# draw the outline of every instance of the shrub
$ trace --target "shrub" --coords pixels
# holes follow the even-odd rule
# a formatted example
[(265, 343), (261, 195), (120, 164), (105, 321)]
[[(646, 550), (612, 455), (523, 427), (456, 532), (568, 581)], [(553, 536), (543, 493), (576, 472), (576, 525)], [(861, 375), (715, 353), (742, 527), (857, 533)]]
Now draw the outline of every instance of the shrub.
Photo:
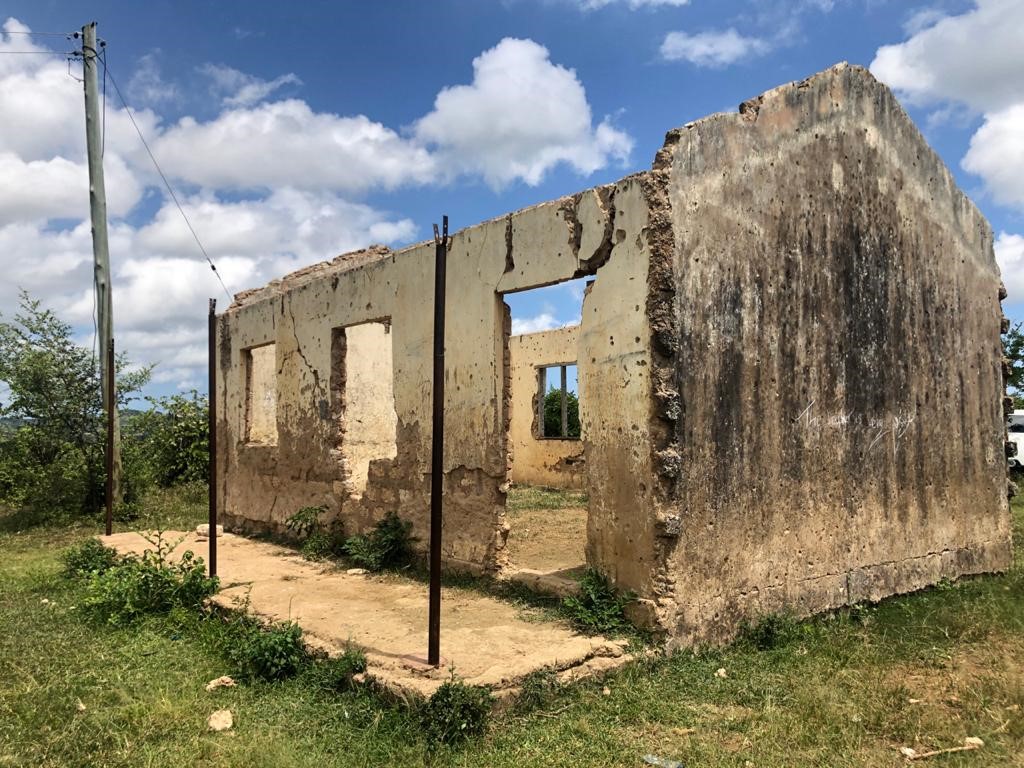
[(563, 610), (573, 625), (581, 631), (597, 633), (611, 633), (623, 631), (631, 627), (624, 613), (625, 606), (632, 602), (635, 598), (632, 593), (619, 593), (612, 584), (608, 577), (593, 568), (587, 570), (579, 582), (580, 588), (579, 594), (566, 596), (562, 601)]
[(60, 559), (64, 565), (63, 574), (69, 577), (77, 577), (105, 572), (117, 564), (121, 558), (115, 550), (104, 545), (96, 538), (90, 538), (68, 549), (60, 555)]
[(367, 667), (367, 658), (362, 650), (349, 644), (341, 656), (329, 658), (316, 665), (316, 679), (320, 685), (330, 690), (343, 691), (352, 687), (353, 677), (366, 671)]
[(413, 557), (412, 545), (415, 540), (411, 535), (412, 523), (399, 518), (395, 512), (389, 512), (368, 534), (352, 536), (345, 541), (344, 552), (358, 565), (373, 571), (407, 566)]
[(298, 624), (291, 621), (273, 623), (265, 627), (249, 616), (237, 618), (228, 635), (227, 656), (243, 677), (274, 681), (294, 676), (309, 658), (301, 640), (302, 632)]
[(183, 483), (206, 482), (208, 478), (209, 439), (208, 430), (208, 400), (193, 390), (189, 396), (178, 394), (162, 398), (146, 398), (151, 409), (133, 414), (131, 418), (125, 420), (124, 433), (126, 437), (124, 451), (126, 464), (130, 447), (135, 449), (140, 470), (153, 482), (164, 488)]
[(420, 724), (429, 746), (437, 744), (456, 744), (485, 733), (492, 702), (491, 694), (486, 688), (467, 685), (453, 675), (439, 688), (422, 707), (420, 714)]
[(207, 578), (204, 561), (187, 550), (177, 562), (170, 563), (167, 557), (177, 544), (167, 543), (159, 532), (155, 540), (156, 550), (146, 550), (141, 557), (127, 557), (104, 571), (90, 574), (83, 606), (84, 613), (94, 619), (121, 626), (129, 624), (145, 614), (168, 613), (176, 607), (198, 609), (217, 588), (217, 578)]
[[(561, 388), (551, 388), (544, 397), (544, 436), (551, 437), (561, 436)], [(579, 403), (577, 394), (567, 390), (566, 395), (567, 419), (567, 437), (574, 438), (579, 438), (581, 434), (581, 429), (579, 417)]]
[(328, 557), (344, 554), (345, 542), (340, 521), (334, 521), (328, 529), (320, 518), (326, 511), (326, 507), (318, 507), (304, 507), (285, 521), (285, 526), (302, 541), (301, 552), (306, 559), (316, 561), (322, 560)]

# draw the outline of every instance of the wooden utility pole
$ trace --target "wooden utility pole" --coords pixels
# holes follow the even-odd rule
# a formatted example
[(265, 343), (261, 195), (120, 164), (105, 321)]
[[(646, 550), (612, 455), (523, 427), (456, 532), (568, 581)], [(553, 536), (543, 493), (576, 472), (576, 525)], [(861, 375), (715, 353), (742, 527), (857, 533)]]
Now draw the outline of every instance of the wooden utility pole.
[(120, 479), (121, 475), (120, 434), (116, 402), (116, 384), (114, 367), (110, 353), (113, 336), (112, 303), (105, 190), (103, 165), (102, 128), (97, 72), (99, 47), (97, 42), (96, 21), (82, 27), (82, 56), (83, 60), (88, 166), (90, 189), (90, 210), (94, 258), (94, 276), (97, 312), (97, 329), (99, 340), (99, 357), (102, 368), (101, 381), (104, 406), (107, 412), (108, 450), (107, 466), (112, 468), (107, 477), (108, 488), (107, 496), (115, 502), (121, 499)]

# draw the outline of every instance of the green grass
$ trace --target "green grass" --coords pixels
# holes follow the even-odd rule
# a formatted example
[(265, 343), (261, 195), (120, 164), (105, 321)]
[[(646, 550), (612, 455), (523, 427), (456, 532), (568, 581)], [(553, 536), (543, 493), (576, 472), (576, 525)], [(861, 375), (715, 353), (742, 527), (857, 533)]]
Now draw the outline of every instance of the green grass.
[[(60, 576), (59, 549), (98, 530), (95, 522), (21, 530), (11, 516), (0, 519), (0, 766), (424, 766), (640, 766), (643, 754), (651, 753), (697, 766), (904, 766), (897, 747), (938, 748), (959, 745), (967, 735), (984, 739), (984, 749), (925, 760), (927, 766), (1003, 766), (1024, 764), (1024, 568), (1020, 554), (1012, 571), (1002, 576), (975, 578), (804, 622), (777, 621), (768, 631), (755, 631), (730, 648), (697, 654), (686, 652), (633, 664), (604, 681), (565, 687), (544, 684), (535, 709), (514, 708), (496, 717), (486, 737), (458, 750), (443, 748), (428, 755), (415, 713), (362, 691), (331, 691), (317, 681), (314, 667), (285, 682), (248, 684), (206, 693), (204, 683), (230, 671), (200, 622), (179, 616), (147, 619), (127, 630), (97, 626), (80, 617), (81, 586)], [(168, 494), (146, 512), (180, 528), (203, 520), (202, 504)], [(218, 735), (206, 731), (206, 717), (221, 706), (232, 709), (235, 729)], [(1016, 537), (1021, 541), (1024, 505), (1015, 505)]]
[(537, 486), (519, 485), (512, 485), (509, 490), (507, 496), (507, 510), (540, 509), (586, 508), (588, 503), (588, 498), (586, 492), (564, 489), (554, 489)]

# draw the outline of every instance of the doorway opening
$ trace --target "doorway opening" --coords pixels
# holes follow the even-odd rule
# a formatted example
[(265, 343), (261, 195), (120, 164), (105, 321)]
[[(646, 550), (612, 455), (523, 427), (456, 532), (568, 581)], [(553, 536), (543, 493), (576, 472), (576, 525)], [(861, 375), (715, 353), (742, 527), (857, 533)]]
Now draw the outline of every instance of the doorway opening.
[(575, 585), (573, 579), (585, 568), (588, 514), (585, 468), (586, 406), (585, 375), (580, 375), (580, 325), (584, 300), (591, 277), (501, 295), (510, 318), (504, 344), (509, 369), (505, 379), (508, 420), (506, 443), (509, 455), (509, 489), (506, 505), (506, 521), (510, 529), (507, 547), (510, 564), (507, 572), (510, 577), (547, 591), (563, 592)]

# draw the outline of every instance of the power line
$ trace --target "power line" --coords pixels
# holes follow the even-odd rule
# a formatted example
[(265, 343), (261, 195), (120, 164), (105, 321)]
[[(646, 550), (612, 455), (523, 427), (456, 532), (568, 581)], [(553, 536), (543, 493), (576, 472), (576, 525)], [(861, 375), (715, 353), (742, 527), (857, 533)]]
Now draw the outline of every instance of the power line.
[(40, 36), (45, 37), (63, 37), (69, 39), (71, 39), (74, 33), (68, 32), (48, 32), (26, 31), (4, 31), (3, 34), (10, 35)]
[(105, 76), (109, 76), (110, 81), (121, 102), (147, 153), (155, 168), (204, 257), (207, 261), (222, 287), (229, 300), (233, 299), (213, 261), (208, 254), (177, 197), (169, 181), (161, 168), (134, 117), (113, 75), (109, 70), (104, 56), (100, 59), (104, 66)]

